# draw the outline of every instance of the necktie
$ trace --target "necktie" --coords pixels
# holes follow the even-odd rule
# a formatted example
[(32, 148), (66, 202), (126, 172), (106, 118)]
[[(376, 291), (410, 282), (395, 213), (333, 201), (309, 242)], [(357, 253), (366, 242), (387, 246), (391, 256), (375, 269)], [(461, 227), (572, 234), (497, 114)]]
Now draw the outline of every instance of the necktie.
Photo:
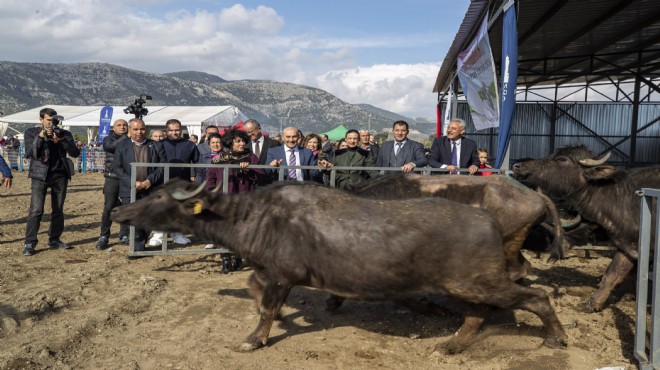
[(397, 142), (396, 145), (394, 154), (396, 158), (396, 155), (397, 157), (402, 147), (403, 143), (401, 142)]
[(260, 157), (260, 148), (259, 141), (255, 141), (255, 149), (254, 154), (258, 157)]
[[(458, 167), (457, 154), (456, 142), (452, 142), (451, 161), (451, 165), (457, 167)], [(456, 172), (452, 172), (453, 174), (458, 173)]]
[[(296, 160), (295, 153), (293, 149), (288, 150), (290, 153), (288, 163), (289, 166), (296, 166)], [(296, 173), (296, 169), (293, 169), (293, 168), (288, 170), (288, 176), (290, 180), (296, 180), (297, 178)]]

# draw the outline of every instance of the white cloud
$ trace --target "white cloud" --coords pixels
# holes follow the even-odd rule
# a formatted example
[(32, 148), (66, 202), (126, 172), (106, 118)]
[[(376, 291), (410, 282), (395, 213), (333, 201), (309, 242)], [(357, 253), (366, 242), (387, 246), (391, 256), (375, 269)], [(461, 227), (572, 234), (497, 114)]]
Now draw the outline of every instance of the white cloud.
[[(100, 1), (48, 0), (11, 0), (0, 2), (0, 24), (4, 25), (0, 38), (0, 60), (53, 63), (104, 62), (149, 72), (161, 73), (188, 70), (196, 70), (214, 74), (226, 79), (265, 79), (305, 84), (324, 89), (351, 103), (367, 103), (405, 115), (433, 117), (435, 98), (431, 91), (440, 64), (380, 65), (357, 67), (358, 56), (384, 49), (429, 43), (420, 36), (386, 38), (378, 35), (351, 39), (316, 34), (316, 29), (293, 35), (286, 34), (286, 21), (274, 8), (263, 6), (248, 8), (240, 4), (222, 9), (177, 9), (158, 14), (145, 12), (153, 6), (133, 0)], [(156, 0), (153, 7), (160, 5)]]
[(376, 65), (369, 67), (364, 67), (332, 71), (323, 74), (316, 79), (316, 85), (320, 88), (332, 93), (351, 103), (367, 103), (388, 110), (412, 117), (432, 118), (435, 114), (437, 97), (432, 91), (439, 68), (439, 64), (423, 63), (425, 64)]

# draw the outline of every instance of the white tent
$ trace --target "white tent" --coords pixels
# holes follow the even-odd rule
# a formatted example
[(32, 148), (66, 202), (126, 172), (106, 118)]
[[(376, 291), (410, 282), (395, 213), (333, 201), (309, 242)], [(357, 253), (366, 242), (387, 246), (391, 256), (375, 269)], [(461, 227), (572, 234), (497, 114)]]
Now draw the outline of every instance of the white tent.
[[(236, 106), (145, 106), (149, 112), (143, 119), (147, 127), (164, 127), (166, 121), (173, 118), (179, 119), (189, 134), (201, 135), (202, 127), (210, 125), (225, 127), (234, 125), (248, 119)], [(6, 124), (23, 123), (39, 125), (39, 111), (46, 107), (53, 108), (59, 115), (64, 116), (63, 127), (67, 129), (73, 127), (87, 127), (88, 139), (92, 139), (99, 125), (100, 115), (103, 106), (79, 106), (57, 105), (48, 105), (5, 116), (0, 118), (0, 136), (5, 135)], [(131, 114), (126, 114), (122, 111), (126, 106), (113, 106), (112, 122), (118, 119), (128, 120), (135, 117)]]

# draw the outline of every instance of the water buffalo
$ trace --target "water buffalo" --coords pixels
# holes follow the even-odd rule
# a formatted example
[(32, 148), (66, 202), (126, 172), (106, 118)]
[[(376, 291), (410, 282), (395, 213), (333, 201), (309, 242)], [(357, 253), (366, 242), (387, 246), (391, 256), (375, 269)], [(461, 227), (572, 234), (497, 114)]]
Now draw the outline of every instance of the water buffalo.
[[(545, 345), (555, 348), (566, 344), (566, 336), (544, 290), (520, 285), (510, 279), (506, 270), (501, 235), (497, 222), (485, 211), (439, 198), (400, 200), (375, 200), (362, 198), (342, 191), (312, 184), (278, 184), (247, 194), (227, 194), (206, 192), (204, 183), (195, 190), (193, 184), (176, 181), (166, 184), (149, 196), (132, 204), (113, 210), (113, 220), (143, 228), (191, 233), (234, 250), (246, 258), (254, 269), (248, 282), (261, 318), (258, 325), (238, 349), (246, 352), (266, 344), (272, 323), (292, 288), (297, 285), (321, 289), (344, 297), (368, 300), (393, 300), (419, 293), (437, 293), (456, 300), (465, 318), (463, 325), (447, 344), (447, 351), (452, 353), (464, 350), (483, 322), (487, 306), (524, 309), (537, 315), (546, 327)], [(342, 214), (325, 211), (328, 207), (345, 210)], [(444, 232), (444, 230), (466, 230), (471, 232)]]
[(634, 193), (641, 188), (660, 188), (660, 167), (641, 168), (625, 171), (605, 163), (610, 153), (599, 158), (584, 146), (569, 146), (558, 150), (546, 158), (518, 163), (513, 166), (513, 176), (522, 182), (539, 188), (552, 198), (560, 199), (574, 208), (584, 218), (597, 224), (605, 230), (613, 245), (618, 249), (601, 280), (599, 288), (584, 304), (584, 309), (597, 311), (602, 309), (612, 290), (623, 281), (633, 268), (637, 258), (637, 248), (639, 228), (640, 197)]
[[(418, 174), (394, 174), (379, 177), (365, 182), (355, 188), (354, 193), (363, 197), (378, 199), (405, 199), (425, 197), (439, 197), (486, 210), (497, 222), (501, 229), (508, 269), (512, 279), (516, 280), (526, 275), (529, 264), (519, 252), (530, 229), (546, 222), (552, 224), (553, 243), (550, 247), (550, 260), (556, 260), (563, 257), (562, 242), (563, 238), (560, 218), (553, 202), (543, 194), (534, 191), (514, 180), (503, 176), (425, 176)], [(444, 225), (438, 224), (439, 231), (444, 230)], [(470, 228), (460, 228), (464, 232), (468, 232)]]

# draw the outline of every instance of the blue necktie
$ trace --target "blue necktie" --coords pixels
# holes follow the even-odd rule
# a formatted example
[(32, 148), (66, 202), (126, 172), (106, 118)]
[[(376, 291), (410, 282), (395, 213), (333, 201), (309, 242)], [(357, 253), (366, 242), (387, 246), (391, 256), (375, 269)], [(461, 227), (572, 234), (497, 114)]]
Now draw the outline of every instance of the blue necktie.
[[(451, 161), (451, 165), (457, 167), (458, 167), (457, 157), (456, 142), (452, 142)], [(451, 172), (454, 173), (458, 173), (456, 172)]]

